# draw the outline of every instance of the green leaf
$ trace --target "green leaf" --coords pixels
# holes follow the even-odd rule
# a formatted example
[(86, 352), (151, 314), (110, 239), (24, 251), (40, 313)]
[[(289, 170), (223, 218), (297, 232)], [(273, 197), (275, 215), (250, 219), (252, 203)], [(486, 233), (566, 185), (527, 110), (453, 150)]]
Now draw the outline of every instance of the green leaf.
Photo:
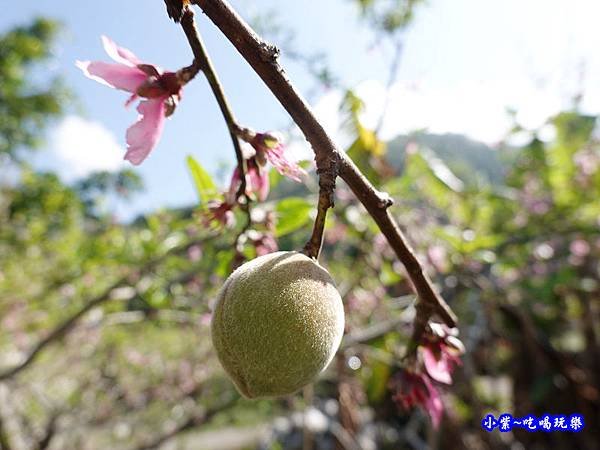
[(402, 276), (395, 271), (391, 263), (385, 260), (381, 267), (380, 275), (380, 279), (383, 285), (390, 286), (395, 284), (401, 281)]
[(596, 117), (581, 115), (575, 112), (566, 112), (558, 115), (553, 121), (557, 134), (556, 142), (549, 146), (547, 150), (548, 169), (548, 178), (554, 194), (554, 200), (558, 206), (568, 207), (577, 202), (578, 192), (573, 188), (573, 181), (578, 170), (575, 163), (574, 156), (589, 141), (596, 122)]
[(168, 305), (169, 301), (169, 297), (168, 297), (163, 289), (157, 289), (152, 291), (146, 295), (146, 302), (154, 308), (159, 309), (164, 308)]
[(270, 171), (269, 169), (269, 180), (270, 188), (273, 189), (284, 179), (284, 176), (282, 175), (276, 170), (271, 169)]
[(222, 251), (217, 253), (216, 260), (217, 262), (215, 272), (218, 276), (225, 277), (231, 272), (231, 264), (233, 260), (234, 256), (233, 251)]
[(390, 366), (380, 361), (376, 361), (370, 362), (371, 368), (371, 375), (368, 379), (366, 384), (367, 386), (367, 395), (370, 401), (374, 403), (381, 401), (385, 394), (386, 390), (391, 374)]
[(300, 228), (310, 221), (310, 213), (313, 207), (306, 199), (298, 197), (289, 197), (278, 202), (275, 208), (275, 212), (278, 218), (276, 228), (276, 238), (290, 233)]
[(191, 155), (187, 155), (186, 161), (194, 182), (198, 195), (200, 203), (206, 203), (215, 198), (218, 194), (217, 188), (211, 176)]

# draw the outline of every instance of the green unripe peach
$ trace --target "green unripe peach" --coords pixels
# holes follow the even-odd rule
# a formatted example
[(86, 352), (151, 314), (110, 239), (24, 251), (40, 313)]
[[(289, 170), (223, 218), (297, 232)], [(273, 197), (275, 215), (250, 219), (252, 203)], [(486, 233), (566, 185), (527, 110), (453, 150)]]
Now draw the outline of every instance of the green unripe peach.
[(249, 398), (279, 396), (292, 393), (309, 383), (326, 368), (340, 345), (344, 328), (344, 313), (342, 301), (333, 281), (328, 272), (316, 262), (305, 255), (297, 252), (277, 252), (259, 257), (242, 265), (229, 276), (218, 295), (211, 325), (212, 340), (219, 359), (225, 370), (234, 382), (240, 393)]

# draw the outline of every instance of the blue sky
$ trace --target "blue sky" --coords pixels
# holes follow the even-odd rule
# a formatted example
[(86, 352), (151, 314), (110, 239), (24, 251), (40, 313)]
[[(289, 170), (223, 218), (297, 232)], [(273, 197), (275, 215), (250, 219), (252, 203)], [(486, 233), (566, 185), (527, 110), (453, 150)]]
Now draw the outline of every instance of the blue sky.
[[(598, 2), (557, 0), (431, 0), (419, 10), (414, 24), (407, 33), (400, 77), (391, 92), (390, 111), (382, 129), (385, 137), (425, 127), (435, 132), (460, 132), (493, 144), (500, 139), (510, 124), (505, 113), (506, 106), (517, 108), (521, 122), (530, 128), (538, 127), (546, 116), (568, 105), (577, 90), (584, 91), (584, 108), (593, 113), (600, 109), (600, 59), (594, 46), (600, 41), (600, 28), (593, 23), (600, 13)], [(190, 63), (192, 57), (181, 29), (167, 19), (162, 1), (139, 0), (91, 2), (59, 0), (37, 0), (6, 9), (0, 19), (0, 30), (27, 22), (37, 14), (62, 20), (66, 29), (56, 49), (56, 60), (47, 68), (47, 76), (60, 74), (78, 97), (78, 107), (72, 110), (69, 117), (49, 132), (47, 147), (37, 160), (37, 165), (56, 169), (69, 181), (95, 168), (114, 168), (121, 164), (125, 130), (136, 118), (135, 110), (122, 107), (127, 95), (86, 79), (74, 65), (75, 59), (106, 60), (99, 37), (104, 33), (146, 61), (174, 70)], [(358, 21), (355, 7), (347, 0), (312, 1), (241, 0), (231, 2), (246, 19), (260, 12), (277, 11), (277, 22), (297, 33), (296, 42), (307, 52), (326, 52), (332, 70), (341, 76), (344, 84), (355, 88), (367, 100), (366, 124), (376, 123), (385, 94), (381, 83), (387, 78), (385, 50), (373, 46), (373, 35)], [(226, 128), (204, 79), (200, 76), (185, 89), (183, 101), (167, 124), (160, 144), (138, 170), (144, 179), (148, 190), (118, 214), (123, 217), (164, 206), (174, 206), (194, 203), (195, 195), (184, 164), (185, 154), (192, 154), (213, 173), (234, 160)], [(240, 123), (259, 130), (286, 128), (290, 123), (286, 113), (231, 46), (204, 17), (198, 13), (199, 26)], [(311, 101), (328, 129), (343, 140), (338, 124), (339, 91), (321, 91)], [(306, 93), (314, 84), (303, 68), (284, 59), (290, 78)], [(291, 150), (299, 156), (310, 155), (305, 143), (295, 142)]]

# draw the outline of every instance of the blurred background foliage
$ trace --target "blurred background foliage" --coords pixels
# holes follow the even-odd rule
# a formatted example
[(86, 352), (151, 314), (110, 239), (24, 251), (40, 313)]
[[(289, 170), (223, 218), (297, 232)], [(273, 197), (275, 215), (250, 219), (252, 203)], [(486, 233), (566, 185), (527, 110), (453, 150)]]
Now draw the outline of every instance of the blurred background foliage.
[(59, 29), (59, 24), (51, 20), (40, 18), (29, 25), (17, 28), (3, 35), (0, 39), (0, 114), (2, 118), (0, 125), (0, 153), (16, 157), (17, 151), (23, 148), (32, 149), (39, 143), (40, 132), (50, 119), (61, 114), (66, 92), (60, 84), (59, 80), (52, 80), (48, 86), (41, 86), (31, 81), (31, 67), (45, 60), (50, 56), (50, 43), (56, 36)]
[[(347, 151), (372, 182), (396, 199), (393, 209), (439, 289), (460, 318), (461, 336), (467, 348), (454, 385), (444, 393), (445, 415), (440, 430), (434, 431), (422, 410), (406, 411), (393, 402), (394, 384), (410, 334), (414, 298), (405, 272), (368, 216), (340, 180), (335, 207), (329, 218), (322, 260), (338, 283), (347, 311), (346, 337), (337, 358), (314, 386), (286, 399), (251, 401), (240, 399), (220, 368), (210, 344), (209, 325), (212, 300), (233, 266), (256, 255), (267, 236), (276, 237), (280, 249), (299, 249), (309, 236), (316, 198), (315, 176), (305, 185), (294, 184), (273, 173), (269, 201), (253, 206), (254, 226), (245, 231), (241, 214), (234, 229), (212, 230), (204, 226), (198, 215), (214, 193), (216, 183), (197, 161), (188, 160), (201, 204), (178, 210), (159, 210), (129, 223), (117, 223), (102, 204), (111, 195), (126, 200), (144, 186), (133, 171), (95, 173), (68, 186), (54, 174), (36, 172), (27, 163), (27, 155), (43, 137), (43, 129), (63, 112), (71, 97), (58, 79), (43, 87), (33, 82), (32, 70), (49, 56), (60, 25), (42, 18), (0, 36), (0, 170), (13, 173), (0, 184), (0, 449), (204, 448), (209, 449), (457, 449), (593, 449), (600, 443), (600, 201), (600, 147), (597, 117), (581, 115), (576, 106), (549, 119), (544, 133), (528, 132), (527, 144), (494, 150), (459, 135), (436, 135), (420, 132), (383, 142), (359, 120), (363, 101), (349, 88), (343, 106), (346, 128), (354, 138)], [(581, 434), (539, 433), (486, 433), (479, 424), (486, 413), (524, 415), (583, 413), (587, 426)], [(357, 0), (357, 12), (386, 39), (395, 41), (419, 0)], [(314, 78), (328, 84), (330, 78), (318, 70)]]

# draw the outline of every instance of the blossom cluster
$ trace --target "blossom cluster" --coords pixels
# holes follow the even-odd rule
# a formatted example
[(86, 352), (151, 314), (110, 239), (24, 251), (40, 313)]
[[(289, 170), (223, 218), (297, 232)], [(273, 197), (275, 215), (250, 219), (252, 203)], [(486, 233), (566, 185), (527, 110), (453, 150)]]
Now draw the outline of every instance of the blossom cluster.
[[(143, 62), (129, 50), (119, 46), (108, 37), (102, 36), (104, 50), (115, 62), (92, 61), (77, 61), (76, 65), (83, 71), (86, 76), (110, 87), (125, 91), (131, 94), (124, 106), (128, 106), (136, 100), (141, 99), (137, 109), (139, 116), (137, 121), (126, 132), (127, 150), (124, 158), (135, 165), (141, 164), (156, 146), (163, 131), (165, 119), (172, 115), (181, 99), (185, 78), (177, 72), (166, 71), (155, 65)], [(245, 195), (259, 201), (264, 201), (269, 194), (269, 177), (265, 166), (268, 162), (283, 175), (300, 182), (305, 172), (296, 162), (290, 160), (285, 153), (282, 137), (276, 132), (259, 133), (249, 132), (243, 147), (243, 156), (246, 168), (245, 179)], [(229, 188), (221, 200), (214, 200), (208, 203), (204, 222), (228, 226), (232, 224), (234, 219), (233, 210), (238, 203), (238, 192), (242, 184), (242, 175), (237, 167), (232, 174)], [(267, 242), (264, 248), (271, 248), (273, 243)]]
[(395, 391), (394, 400), (406, 410), (419, 406), (425, 410), (430, 417), (435, 428), (439, 427), (443, 413), (443, 401), (437, 384), (451, 385), (452, 381), (452, 374), (457, 365), (461, 364), (460, 355), (464, 353), (464, 346), (457, 336), (459, 331), (455, 328), (451, 329), (442, 324), (429, 323), (429, 332), (423, 338), (424, 342), (418, 347), (417, 357), (394, 378), (392, 386)]
[[(285, 153), (285, 148), (282, 137), (278, 133), (272, 132), (265, 133), (255, 133), (250, 137), (245, 138), (249, 140), (243, 144), (243, 156), (246, 165), (245, 184), (246, 188), (245, 195), (259, 201), (264, 201), (268, 195), (270, 187), (268, 173), (265, 167), (268, 161), (279, 173), (295, 181), (301, 182), (301, 177), (307, 173), (297, 163), (290, 160)], [(238, 192), (242, 183), (240, 171), (236, 166), (233, 172), (228, 190), (221, 200), (212, 201), (209, 205), (209, 213), (206, 217), (208, 223), (213, 222), (230, 227), (233, 220), (233, 210), (238, 203)]]

